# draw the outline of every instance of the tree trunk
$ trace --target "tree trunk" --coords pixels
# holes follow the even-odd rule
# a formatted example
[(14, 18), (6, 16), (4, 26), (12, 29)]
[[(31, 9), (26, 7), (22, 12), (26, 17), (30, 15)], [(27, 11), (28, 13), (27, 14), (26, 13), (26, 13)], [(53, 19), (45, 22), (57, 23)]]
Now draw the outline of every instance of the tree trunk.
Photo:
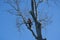
[(46, 38), (44, 39), (42, 37), (41, 28), (42, 30), (41, 25), (41, 23), (39, 22), (35, 22), (36, 30), (37, 36), (37, 40), (47, 40)]
[(37, 35), (37, 40), (42, 40), (41, 28), (41, 24), (38, 22), (35, 23), (36, 27), (36, 31)]
[[(38, 22), (36, 18), (37, 16), (37, 8), (34, 7), (35, 0), (31, 0), (31, 5), (32, 13), (30, 13), (32, 17), (35, 22), (36, 30), (37, 36), (37, 40), (46, 40), (42, 38), (41, 29), (41, 23)], [(35, 17), (34, 8), (36, 9), (35, 12), (36, 10), (36, 15)], [(35, 6), (36, 6), (36, 5), (35, 4)]]

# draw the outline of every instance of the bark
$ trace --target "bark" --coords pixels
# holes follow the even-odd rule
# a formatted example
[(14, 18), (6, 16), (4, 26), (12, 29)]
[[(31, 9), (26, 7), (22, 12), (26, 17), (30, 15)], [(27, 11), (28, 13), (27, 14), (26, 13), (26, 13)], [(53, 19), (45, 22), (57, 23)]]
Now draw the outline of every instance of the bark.
[[(36, 28), (36, 32), (37, 36), (36, 40), (47, 40), (42, 38), (41, 29), (41, 23), (37, 21), (37, 9), (35, 0), (31, 0), (31, 5), (32, 11), (31, 15), (35, 23)], [(35, 14), (34, 12), (34, 8), (36, 12)], [(35, 15), (36, 13), (36, 17)], [(35, 3), (35, 4), (34, 5), (34, 3)]]
[(37, 38), (37, 40), (42, 40), (41, 29), (41, 24), (38, 22), (35, 23), (36, 28)]
[(37, 39), (38, 40), (46, 40), (46, 38), (44, 39), (42, 37), (41, 28), (42, 30), (41, 25), (41, 23), (37, 22), (35, 23), (36, 27)]
[(35, 22), (36, 29), (37, 35), (37, 40), (42, 40), (41, 30), (41, 26), (39, 22), (37, 22), (34, 12), (34, 0), (31, 0), (31, 5), (32, 11), (31, 15), (33, 19)]

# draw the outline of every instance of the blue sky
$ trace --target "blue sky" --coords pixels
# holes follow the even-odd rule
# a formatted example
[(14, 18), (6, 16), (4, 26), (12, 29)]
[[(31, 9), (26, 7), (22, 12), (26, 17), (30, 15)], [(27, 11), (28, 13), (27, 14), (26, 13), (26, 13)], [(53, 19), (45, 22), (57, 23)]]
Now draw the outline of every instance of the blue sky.
[[(0, 40), (34, 40), (34, 38), (31, 33), (27, 28), (24, 27), (24, 28), (21, 28), (21, 32), (19, 32), (17, 31), (17, 27), (16, 27), (16, 16), (14, 16), (10, 14), (7, 12), (7, 9), (10, 9), (10, 7), (7, 4), (4, 3), (4, 0), (0, 0)], [(60, 6), (59, 5), (56, 5), (51, 3), (52, 6), (49, 7), (49, 9), (48, 9), (49, 11), (48, 11), (50, 15), (53, 15), (53, 17), (52, 17), (52, 21), (54, 21), (52, 23), (46, 26), (47, 27), (47, 30), (46, 30), (46, 37), (47, 37), (47, 40), (60, 40)], [(60, 4), (60, 3), (57, 3)], [(24, 4), (24, 3), (23, 3)], [(24, 5), (25, 6), (25, 5)], [(28, 5), (29, 6), (29, 5)], [(25, 28), (25, 29), (24, 29)]]

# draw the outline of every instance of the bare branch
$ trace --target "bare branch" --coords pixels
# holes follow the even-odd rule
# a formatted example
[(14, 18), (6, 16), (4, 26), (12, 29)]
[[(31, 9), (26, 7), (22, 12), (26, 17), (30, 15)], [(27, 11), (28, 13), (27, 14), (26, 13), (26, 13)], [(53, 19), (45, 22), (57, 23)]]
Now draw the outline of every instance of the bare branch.
[(37, 20), (38, 13), (37, 12), (37, 4), (35, 0), (34, 1), (35, 7), (35, 11), (36, 15), (35, 13), (36, 19)]
[(17, 11), (18, 10), (20, 9), (19, 4), (19, 0), (16, 0)]
[(30, 30), (32, 34), (35, 38), (36, 40), (37, 38), (37, 37), (32, 29), (27, 26), (29, 25), (26, 25), (29, 30)]
[(20, 16), (20, 14), (14, 13), (13, 12), (14, 9), (10, 9), (6, 11), (13, 15), (18, 16)]
[(32, 33), (35, 38), (37, 38), (35, 34), (32, 29), (28, 28), (30, 27), (28, 26), (24, 16), (22, 14), (21, 16), (22, 18), (24, 23), (26, 26)]
[[(19, 29), (21, 25), (25, 24), (28, 30), (30, 30), (32, 34), (35, 38), (36, 40), (38, 35), (38, 37), (39, 37), (41, 33), (40, 28), (37, 28), (38, 27), (42, 26), (38, 23), (36, 22), (38, 22), (37, 17), (38, 16), (37, 13), (38, 10), (37, 9), (38, 5), (43, 2), (43, 0), (39, 0), (39, 2), (37, 4), (35, 0), (31, 0), (31, 9), (30, 14), (32, 17), (36, 25), (35, 24), (36, 28), (37, 32), (37, 37), (35, 34), (33, 30), (28, 26), (27, 22), (26, 17), (23, 16), (21, 10), (20, 12), (19, 1), (17, 0), (15, 1), (16, 5), (15, 7), (11, 2), (8, 2), (9, 5), (14, 8), (15, 12), (16, 10), (17, 14), (14, 14), (10, 11), (14, 9), (9, 10), (8, 11), (10, 14), (15, 15), (22, 18), (23, 22), (21, 23), (20, 24), (18, 19), (16, 24)], [(47, 23), (46, 19), (48, 19), (48, 17), (44, 17), (46, 18), (39, 20), (42, 21), (46, 21)], [(17, 6), (17, 7), (16, 8), (16, 6)], [(35, 13), (36, 13), (36, 14), (35, 15)], [(37, 30), (38, 29), (40, 30)]]
[(43, 0), (39, 0), (37, 4), (37, 8), (39, 4), (43, 2)]
[(7, 1), (6, 3), (10, 5), (13, 9), (17, 10), (15, 6), (14, 5), (13, 6), (11, 2)]
[(23, 19), (23, 21), (28, 29), (30, 30), (35, 38), (37, 38), (35, 34), (32, 29), (30, 29), (28, 25), (27, 24), (27, 23), (24, 17), (21, 15)]
[(32, 17), (35, 22), (36, 20), (34, 10), (34, 0), (31, 0), (31, 9), (30, 14)]

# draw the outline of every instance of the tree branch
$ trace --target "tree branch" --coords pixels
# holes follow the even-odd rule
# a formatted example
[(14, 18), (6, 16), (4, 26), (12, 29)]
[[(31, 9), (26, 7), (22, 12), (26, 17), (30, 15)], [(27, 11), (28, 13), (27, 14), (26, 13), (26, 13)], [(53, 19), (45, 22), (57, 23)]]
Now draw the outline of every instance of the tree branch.
[(7, 1), (6, 4), (7, 2), (10, 6), (16, 10), (17, 10), (15, 6), (14, 5), (13, 6), (11, 2)]
[(37, 10), (37, 4), (35, 0), (34, 1), (35, 7), (35, 11), (36, 15), (35, 13), (36, 19), (37, 21), (37, 15), (38, 17)]
[(29, 25), (26, 25), (29, 30), (30, 30), (32, 34), (35, 38), (36, 40), (37, 38), (37, 37), (32, 29), (27, 26)]
[(37, 8), (39, 4), (43, 2), (43, 0), (39, 0), (37, 4)]

